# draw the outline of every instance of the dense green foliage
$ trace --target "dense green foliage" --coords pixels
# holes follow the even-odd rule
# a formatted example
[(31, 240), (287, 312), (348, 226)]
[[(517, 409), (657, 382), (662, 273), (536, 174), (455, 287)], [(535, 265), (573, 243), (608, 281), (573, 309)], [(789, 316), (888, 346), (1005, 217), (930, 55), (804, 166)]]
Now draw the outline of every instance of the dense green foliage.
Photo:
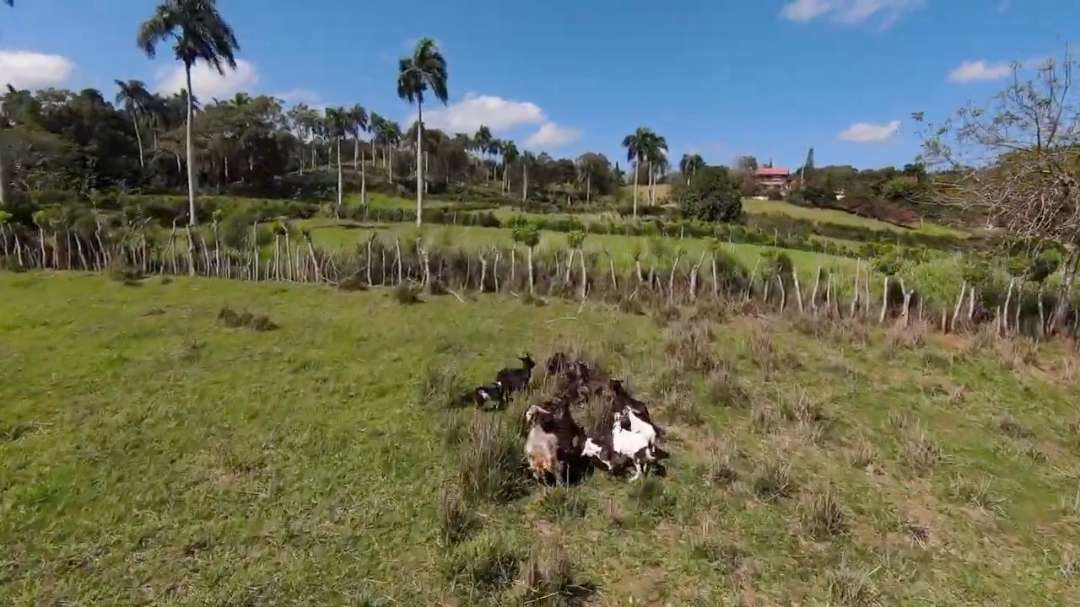
[(735, 222), (742, 216), (742, 199), (738, 181), (730, 173), (726, 167), (706, 167), (699, 170), (691, 180), (690, 184), (680, 194), (679, 203), (682, 214), (687, 217), (710, 222)]

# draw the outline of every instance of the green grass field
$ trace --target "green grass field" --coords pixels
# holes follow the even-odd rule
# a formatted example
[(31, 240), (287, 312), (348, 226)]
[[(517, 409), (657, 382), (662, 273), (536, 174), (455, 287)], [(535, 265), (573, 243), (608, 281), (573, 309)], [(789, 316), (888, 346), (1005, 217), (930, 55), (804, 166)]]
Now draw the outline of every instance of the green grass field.
[[(313, 219), (298, 223), (311, 230), (313, 241), (320, 247), (353, 249), (374, 234), (383, 239), (414, 239), (419, 235), (414, 224), (366, 224), (325, 219)], [(460, 247), (468, 250), (477, 250), (495, 245), (508, 248), (512, 243), (510, 228), (491, 228), (476, 226), (450, 226), (424, 227), (423, 236), (442, 246)], [(633, 252), (636, 246), (644, 253), (643, 262), (647, 268), (651, 242), (650, 237), (598, 234), (591, 234), (586, 237), (584, 247), (589, 252), (609, 252), (613, 257), (617, 268), (625, 271), (633, 267)], [(785, 250), (802, 276), (812, 277), (818, 265), (841, 269), (850, 273), (854, 272), (856, 260), (850, 258), (800, 250)], [(684, 251), (684, 261), (696, 263), (706, 247), (706, 240), (691, 238), (661, 238), (670, 253), (680, 246)], [(736, 243), (725, 246), (749, 272), (764, 252), (772, 248), (758, 245)], [(538, 251), (565, 250), (567, 245), (566, 234), (543, 231)], [(606, 268), (607, 261), (603, 258), (600, 262)]]
[(966, 232), (929, 222), (922, 223), (919, 227), (912, 229), (905, 228), (877, 220), (834, 209), (817, 209), (799, 206), (783, 201), (743, 199), (743, 209), (747, 214), (770, 215), (782, 215), (794, 218), (826, 224), (867, 228), (872, 230), (909, 233), (919, 233), (931, 236), (944, 236), (962, 238), (969, 236)]
[[(1069, 605), (1080, 595), (1080, 423), (1075, 397), (1080, 359), (1054, 346), (1001, 345), (766, 317), (736, 317), (725, 323), (690, 318), (668, 325), (601, 307), (550, 301), (541, 308), (504, 297), (438, 298), (402, 307), (385, 290), (345, 293), (317, 287), (151, 278), (136, 287), (82, 274), (0, 274), (0, 576), (0, 603), (7, 605), (499, 605), (522, 604), (514, 578), (534, 545), (564, 545), (575, 586), (587, 589), (586, 605)], [(668, 476), (634, 487), (598, 474), (565, 491), (536, 488), (506, 503), (473, 505), (476, 528), (450, 548), (439, 543), (438, 494), (459, 468), (450, 414), (417, 397), (417, 385), (429, 364), (454, 364), (468, 383), (485, 380), (524, 349), (541, 358), (557, 347), (588, 351), (632, 385), (667, 431)], [(281, 328), (265, 333), (223, 327), (214, 319), (223, 306), (269, 315)], [(697, 354), (718, 369), (709, 378), (686, 367), (686, 334), (709, 326), (713, 336)], [(506, 576), (485, 577), (493, 552)], [(495, 421), (509, 413), (456, 413)]]

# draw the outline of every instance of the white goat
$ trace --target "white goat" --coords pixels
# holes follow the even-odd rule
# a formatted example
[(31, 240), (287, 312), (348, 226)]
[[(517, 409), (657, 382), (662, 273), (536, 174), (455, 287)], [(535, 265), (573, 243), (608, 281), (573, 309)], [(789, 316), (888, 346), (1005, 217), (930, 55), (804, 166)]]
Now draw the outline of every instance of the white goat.
[(616, 411), (613, 416), (614, 420), (613, 428), (619, 429), (623, 429), (622, 422), (624, 418), (628, 419), (630, 428), (624, 431), (633, 433), (642, 437), (647, 445), (646, 457), (651, 461), (655, 461), (655, 445), (657, 434), (655, 427), (638, 416), (631, 410), (627, 409), (623, 411)]
[(650, 445), (646, 437), (634, 431), (623, 429), (620, 423), (615, 423), (612, 433), (613, 451), (628, 458), (634, 463), (635, 473), (630, 479), (632, 481), (637, 479), (648, 470), (649, 461), (653, 459), (649, 454)]

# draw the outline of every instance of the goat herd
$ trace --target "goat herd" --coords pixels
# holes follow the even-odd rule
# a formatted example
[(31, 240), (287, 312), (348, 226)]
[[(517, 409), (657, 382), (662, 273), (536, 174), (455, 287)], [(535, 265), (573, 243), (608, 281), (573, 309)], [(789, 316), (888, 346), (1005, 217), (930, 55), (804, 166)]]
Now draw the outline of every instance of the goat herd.
[[(647, 405), (631, 396), (620, 380), (613, 379), (601, 367), (558, 351), (548, 359), (546, 365), (548, 381), (555, 382), (554, 396), (528, 407), (523, 419), (528, 432), (524, 452), (531, 473), (538, 482), (562, 484), (579, 478), (595, 465), (616, 476), (632, 471), (631, 482), (648, 473), (653, 468), (662, 473), (664, 468), (658, 462), (668, 455), (656, 444), (664, 432), (653, 423)], [(517, 393), (524, 392), (529, 387), (536, 364), (527, 353), (521, 358), (522, 368), (505, 368), (498, 372), (494, 383), (477, 387), (461, 398), (483, 408), (501, 408)], [(575, 421), (572, 410), (583, 409), (589, 404), (589, 432)]]

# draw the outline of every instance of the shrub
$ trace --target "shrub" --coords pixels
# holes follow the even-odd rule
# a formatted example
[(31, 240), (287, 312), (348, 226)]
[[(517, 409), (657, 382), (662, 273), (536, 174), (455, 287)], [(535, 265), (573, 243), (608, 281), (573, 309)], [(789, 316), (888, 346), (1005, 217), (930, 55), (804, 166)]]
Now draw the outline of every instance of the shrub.
[(415, 286), (407, 283), (403, 283), (396, 286), (392, 293), (394, 300), (401, 305), (409, 305), (418, 304), (423, 302), (419, 295), (421, 291)]
[(460, 458), (458, 476), (465, 500), (469, 503), (484, 501), (503, 503), (520, 496), (525, 489), (521, 458), (523, 444), (520, 436), (505, 422), (499, 419), (485, 416), (476, 416), (469, 426), (466, 445)]
[(109, 278), (114, 281), (122, 283), (127, 286), (140, 286), (140, 281), (145, 277), (139, 267), (126, 264), (118, 263), (109, 268)]
[(499, 590), (510, 586), (517, 575), (520, 562), (520, 555), (501, 534), (487, 531), (459, 545), (450, 555), (445, 564), (446, 577), (455, 581), (464, 581), (475, 590), (486, 593)]
[(707, 167), (696, 174), (688, 187), (683, 190), (679, 199), (679, 205), (683, 216), (704, 221), (721, 222), (734, 222), (742, 217), (742, 198), (738, 179), (732, 176), (726, 167)]
[(338, 285), (338, 289), (344, 291), (366, 291), (368, 287), (365, 279), (358, 274), (354, 274), (340, 281)]

